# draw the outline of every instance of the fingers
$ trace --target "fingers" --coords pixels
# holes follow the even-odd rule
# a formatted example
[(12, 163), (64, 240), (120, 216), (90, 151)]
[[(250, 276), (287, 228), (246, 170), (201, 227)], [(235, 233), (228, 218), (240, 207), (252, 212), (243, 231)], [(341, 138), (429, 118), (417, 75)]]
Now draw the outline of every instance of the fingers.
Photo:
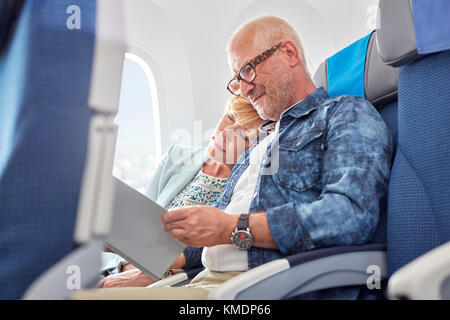
[(190, 208), (179, 208), (181, 209), (172, 210), (164, 213), (161, 217), (162, 222), (165, 224), (167, 224), (176, 221), (182, 220), (186, 218), (188, 210), (190, 210)]
[(113, 288), (114, 286), (114, 281), (108, 281), (111, 279), (107, 279), (107, 280), (103, 282), (102, 286), (98, 288)]
[(97, 288), (103, 288), (105, 283), (105, 279), (107, 278), (104, 278), (97, 286)]
[(186, 231), (183, 229), (172, 229), (170, 232), (172, 236), (173, 237), (181, 241), (185, 240), (186, 238)]
[(184, 229), (185, 223), (185, 219), (187, 215), (188, 208), (183, 208), (167, 212), (162, 215), (161, 219), (164, 224), (164, 231), (171, 233), (171, 236), (183, 242), (186, 238), (187, 231)]
[(164, 231), (168, 232), (174, 229), (185, 229), (185, 225), (184, 221), (174, 221), (176, 222), (172, 222), (165, 224), (164, 225)]
[(128, 271), (119, 273), (119, 274), (107, 276), (98, 284), (97, 288), (104, 288), (125, 287), (139, 287), (146, 286), (150, 284), (155, 281), (151, 279), (141, 271), (137, 269), (133, 269)]

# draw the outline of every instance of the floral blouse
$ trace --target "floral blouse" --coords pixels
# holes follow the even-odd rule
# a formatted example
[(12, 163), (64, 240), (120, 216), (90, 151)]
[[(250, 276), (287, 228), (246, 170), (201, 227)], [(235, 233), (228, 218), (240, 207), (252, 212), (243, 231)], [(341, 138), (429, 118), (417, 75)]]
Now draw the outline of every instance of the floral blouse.
[(169, 210), (170, 209), (182, 207), (202, 205), (210, 205), (216, 201), (220, 196), (223, 193), (227, 178), (220, 178), (208, 175), (199, 170), (197, 174), (189, 184), (174, 197), (165, 208)]

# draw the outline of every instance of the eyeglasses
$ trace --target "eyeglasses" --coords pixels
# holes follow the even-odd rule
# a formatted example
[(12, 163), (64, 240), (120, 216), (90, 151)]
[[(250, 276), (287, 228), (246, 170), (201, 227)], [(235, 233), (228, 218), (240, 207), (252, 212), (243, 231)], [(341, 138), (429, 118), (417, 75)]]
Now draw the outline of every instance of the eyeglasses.
[(229, 92), (236, 96), (241, 96), (241, 91), (240, 82), (241, 80), (249, 84), (250, 84), (255, 80), (256, 76), (256, 66), (269, 57), (275, 53), (281, 46), (282, 42), (281, 42), (252, 59), (239, 70), (239, 75), (230, 80), (227, 86)]

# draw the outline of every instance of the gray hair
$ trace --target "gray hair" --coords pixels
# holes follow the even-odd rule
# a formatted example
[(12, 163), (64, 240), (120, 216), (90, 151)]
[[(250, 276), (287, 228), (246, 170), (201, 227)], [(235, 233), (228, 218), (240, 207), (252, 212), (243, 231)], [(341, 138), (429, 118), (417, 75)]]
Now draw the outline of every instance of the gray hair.
[(233, 47), (234, 41), (244, 34), (247, 30), (251, 30), (253, 33), (253, 47), (261, 51), (264, 51), (282, 41), (288, 39), (292, 41), (297, 47), (300, 59), (308, 74), (309, 72), (306, 60), (303, 46), (298, 34), (292, 26), (292, 25), (282, 18), (274, 16), (264, 16), (250, 20), (241, 25), (230, 38), (226, 47), (226, 52), (230, 53)]

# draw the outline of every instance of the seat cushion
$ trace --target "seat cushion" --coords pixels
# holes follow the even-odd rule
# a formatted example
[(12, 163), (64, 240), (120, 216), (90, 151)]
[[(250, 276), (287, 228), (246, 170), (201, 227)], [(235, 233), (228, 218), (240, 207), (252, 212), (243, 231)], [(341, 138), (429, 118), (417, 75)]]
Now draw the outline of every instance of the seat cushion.
[(411, 64), (400, 68), (399, 75), (398, 130), (398, 147), (391, 178), (388, 212), (388, 250), (389, 272), (392, 273), (413, 259), (439, 245), (450, 240), (450, 182), (450, 50), (445, 52), (429, 55)]

